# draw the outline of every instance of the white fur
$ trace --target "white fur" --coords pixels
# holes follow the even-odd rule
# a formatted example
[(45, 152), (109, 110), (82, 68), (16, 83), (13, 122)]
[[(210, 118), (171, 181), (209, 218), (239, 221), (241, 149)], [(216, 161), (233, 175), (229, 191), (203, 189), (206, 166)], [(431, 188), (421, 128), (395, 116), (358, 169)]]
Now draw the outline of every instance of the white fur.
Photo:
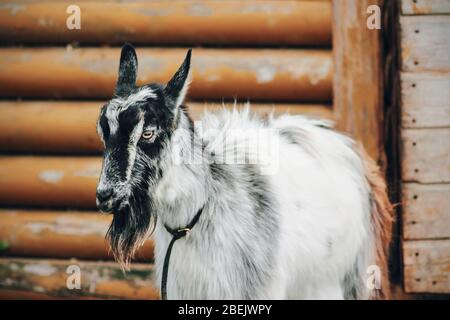
[(128, 164), (126, 172), (126, 177), (127, 181), (129, 181), (131, 176), (132, 170), (136, 157), (136, 150), (137, 144), (143, 132), (144, 120), (142, 117), (141, 119), (135, 127), (132, 132), (128, 146), (128, 151), (129, 157)]
[[(363, 268), (373, 263), (374, 250), (370, 225), (370, 191), (365, 179), (362, 161), (354, 150), (352, 140), (327, 128), (328, 123), (310, 119), (300, 116), (284, 115), (278, 118), (271, 118), (268, 125), (257, 118), (253, 118), (248, 111), (223, 111), (218, 115), (206, 113), (202, 121), (203, 132), (214, 129), (215, 135), (206, 138), (208, 147), (219, 154), (232, 146), (247, 146), (251, 135), (243, 137), (229, 133), (234, 129), (257, 129), (265, 126), (274, 130), (293, 129), (304, 134), (304, 146), (290, 143), (280, 135), (275, 170), (266, 176), (277, 201), (280, 218), (279, 223), (280, 233), (275, 240), (277, 247), (274, 258), (273, 278), (255, 297), (265, 299), (344, 299), (342, 283), (363, 251)], [(177, 241), (174, 246), (170, 263), (168, 283), (168, 295), (170, 299), (188, 298), (193, 299), (237, 299), (241, 298), (235, 290), (238, 286), (233, 267), (235, 250), (230, 239), (249, 241), (247, 224), (251, 218), (251, 208), (243, 200), (239, 210), (227, 210), (222, 206), (205, 208), (200, 221), (193, 229), (190, 235)], [(212, 192), (224, 203), (232, 203), (241, 198), (240, 191), (233, 193), (212, 189), (202, 174), (206, 169), (206, 163), (185, 166), (174, 165), (169, 161), (166, 165), (164, 176), (156, 188), (156, 200), (158, 204), (158, 221), (155, 235), (157, 284), (160, 284), (163, 261), (171, 236), (164, 228), (164, 224), (174, 227), (187, 225)], [(207, 222), (214, 225), (214, 234), (205, 234)], [(265, 243), (251, 243), (254, 248), (270, 245)], [(212, 250), (211, 243), (220, 244)], [(262, 141), (250, 141), (252, 145)], [(368, 289), (364, 297), (370, 297)], [(227, 142), (223, 145), (224, 137)]]

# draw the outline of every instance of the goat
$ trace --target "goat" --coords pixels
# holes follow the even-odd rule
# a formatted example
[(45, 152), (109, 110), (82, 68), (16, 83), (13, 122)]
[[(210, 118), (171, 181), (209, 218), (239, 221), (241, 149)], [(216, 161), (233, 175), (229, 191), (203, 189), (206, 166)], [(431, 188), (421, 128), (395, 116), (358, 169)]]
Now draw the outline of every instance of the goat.
[[(156, 282), (170, 299), (352, 299), (389, 298), (387, 257), (393, 218), (391, 205), (387, 197), (385, 183), (377, 166), (352, 139), (334, 131), (327, 122), (287, 114), (262, 119), (247, 108), (228, 110), (212, 113), (205, 111), (202, 121), (194, 123), (184, 102), (190, 81), (191, 50), (180, 67), (166, 86), (154, 83), (138, 87), (136, 83), (138, 62), (135, 50), (130, 44), (124, 44), (121, 53), (119, 71), (114, 97), (101, 109), (97, 127), (98, 133), (105, 146), (102, 169), (97, 189), (97, 207), (104, 212), (113, 212), (113, 218), (107, 234), (111, 249), (117, 261), (126, 269), (138, 247), (154, 232)], [(374, 286), (369, 282), (372, 270), (377, 271)]]

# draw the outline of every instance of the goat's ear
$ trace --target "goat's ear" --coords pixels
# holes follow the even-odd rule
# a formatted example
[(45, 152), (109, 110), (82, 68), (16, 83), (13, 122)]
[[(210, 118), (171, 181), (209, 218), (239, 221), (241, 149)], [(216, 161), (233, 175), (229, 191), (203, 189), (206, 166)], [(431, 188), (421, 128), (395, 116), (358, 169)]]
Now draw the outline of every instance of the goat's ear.
[(129, 94), (131, 90), (135, 88), (135, 86), (137, 75), (137, 71), (138, 63), (136, 53), (134, 48), (130, 43), (125, 43), (122, 48), (120, 60), (118, 80), (116, 86), (115, 94), (119, 96), (123, 96)]
[(169, 100), (174, 107), (179, 107), (183, 103), (187, 93), (190, 82), (190, 71), (191, 49), (189, 49), (183, 63), (175, 74), (172, 78), (167, 84), (164, 90), (166, 98)]

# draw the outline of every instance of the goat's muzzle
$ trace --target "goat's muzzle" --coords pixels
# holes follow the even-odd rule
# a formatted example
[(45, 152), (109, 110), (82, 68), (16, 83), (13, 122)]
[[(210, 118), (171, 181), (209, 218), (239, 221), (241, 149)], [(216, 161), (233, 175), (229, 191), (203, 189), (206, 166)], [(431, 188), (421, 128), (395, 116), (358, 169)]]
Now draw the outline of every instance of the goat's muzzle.
[(114, 193), (112, 189), (99, 189), (97, 190), (96, 199), (96, 204), (99, 210), (106, 213), (111, 213), (114, 206), (114, 203), (113, 198)]

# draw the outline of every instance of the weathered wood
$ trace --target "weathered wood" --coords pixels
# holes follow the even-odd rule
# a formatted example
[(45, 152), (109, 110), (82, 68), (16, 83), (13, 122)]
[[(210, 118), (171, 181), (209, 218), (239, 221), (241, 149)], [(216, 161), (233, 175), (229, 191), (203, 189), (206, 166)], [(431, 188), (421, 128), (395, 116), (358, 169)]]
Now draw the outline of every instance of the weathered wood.
[[(153, 273), (153, 265), (133, 264), (130, 271), (123, 273), (119, 265), (112, 262), (90, 262), (73, 260), (43, 260), (8, 258), (0, 258), (0, 298), (11, 295), (12, 290), (17, 292), (17, 299), (21, 298), (21, 293), (26, 292), (23, 298), (30, 298), (29, 294), (42, 295), (46, 297), (71, 298), (90, 298), (113, 299), (123, 298), (128, 299), (159, 299), (159, 293), (155, 288), (152, 281)], [(68, 289), (67, 285), (68, 279), (74, 273), (67, 273), (69, 266), (79, 266), (81, 273), (81, 289)]]
[[(192, 68), (193, 81), (189, 91), (189, 97), (200, 101), (229, 99), (277, 101), (331, 101), (332, 63), (330, 50), (258, 49), (193, 49)], [(120, 52), (120, 48), (79, 48), (74, 49), (66, 48), (4, 48), (0, 49), (0, 97), (54, 97), (77, 98), (108, 98), (112, 96), (117, 76)], [(170, 79), (183, 60), (187, 49), (177, 49), (139, 48), (137, 52), (139, 61), (139, 71), (138, 84), (154, 82), (165, 83)]]
[(400, 18), (401, 30), (401, 47), (402, 65), (401, 69), (404, 71), (429, 71), (446, 72), (450, 71), (450, 16), (403, 16)]
[[(21, 290), (12, 290), (4, 289), (0, 287), (0, 299), (3, 300), (73, 300), (73, 297), (65, 297), (51, 296), (47, 294), (40, 293)], [(77, 297), (77, 299), (82, 300), (100, 300), (100, 298), (86, 297)]]
[(102, 163), (100, 157), (48, 157), (26, 156), (0, 156), (0, 205), (26, 205), (50, 207), (91, 208), (95, 208), (95, 192)]
[(408, 240), (445, 238), (450, 238), (450, 184), (435, 184), (425, 185), (414, 183), (404, 183), (402, 193), (403, 217), (402, 221), (403, 227), (403, 237)]
[(46, 101), (33, 102), (11, 101), (0, 101), (0, 151), (41, 151), (56, 152), (60, 151), (67, 152), (100, 152), (103, 148), (96, 131), (96, 124), (100, 109), (104, 102), (100, 101), (94, 102), (76, 101), (68, 102)]
[[(2, 101), (0, 105), (0, 151), (34, 151), (57, 152), (100, 152), (103, 148), (96, 132), (96, 123), (102, 102), (98, 101), (82, 102), (77, 101), (67, 102), (52, 101), (38, 102)], [(252, 104), (251, 109), (263, 115), (267, 114), (273, 110), (277, 113), (289, 112), (295, 114), (303, 114), (314, 117), (321, 117), (329, 119), (333, 116), (330, 106), (325, 105), (277, 104)], [(190, 113), (195, 120), (199, 120), (205, 109), (214, 110), (222, 108), (223, 104), (188, 103)], [(228, 104), (226, 108), (231, 108), (233, 104)], [(39, 119), (39, 125), (36, 125), (36, 119)]]
[[(401, 30), (401, 75), (402, 127), (407, 129), (402, 130), (402, 180), (421, 183), (403, 183), (402, 194), (403, 207), (402, 212), (403, 239), (404, 285), (406, 293), (450, 293), (450, 240), (436, 240), (436, 238), (450, 238), (450, 214), (449, 210), (450, 184), (441, 183), (450, 181), (450, 116), (449, 92), (450, 82), (450, 61), (449, 57), (450, 43), (448, 36), (450, 29), (450, 16), (401, 16), (400, 20)], [(450, 8), (450, 1), (408, 0), (401, 0), (403, 14), (416, 15), (443, 13)]]
[(450, 73), (421, 73), (401, 72), (402, 128), (421, 128), (444, 127), (450, 127)]
[(269, 1), (265, 0), (227, 1), (88, 1), (77, 2), (81, 12), (81, 30), (69, 30), (66, 26), (66, 21), (69, 16), (66, 12), (68, 6), (76, 3), (69, 1), (33, 2), (22, 0), (1, 4), (0, 9), (0, 42), (5, 43), (61, 43), (76, 42), (92, 44), (104, 43), (121, 44), (127, 41), (138, 44), (184, 44), (197, 45), (201, 44), (278, 45), (329, 45), (331, 41), (331, 6), (329, 2), (313, 1)]
[(450, 293), (450, 240), (433, 240), (411, 241), (403, 241), (404, 271), (404, 287), (406, 292), (411, 293)]
[(450, 14), (450, 0), (402, 0), (401, 2), (402, 14), (407, 15), (419, 15), (440, 14)]
[[(112, 218), (112, 215), (102, 215), (97, 212), (53, 211), (21, 210), (4, 210), (0, 211), (0, 239), (6, 248), (0, 251), (0, 255), (17, 256), (35, 256), (57, 258), (100, 259), (112, 259), (108, 245), (104, 239)], [(153, 257), (153, 243), (149, 239), (136, 255), (136, 261), (151, 261)]]
[(366, 11), (369, 5), (375, 4), (380, 5), (383, 1), (373, 0), (333, 0), (333, 51), (335, 71), (333, 82), (333, 103), (336, 122), (339, 128), (349, 133), (358, 140), (362, 142), (370, 155), (377, 160), (384, 159), (382, 135), (383, 122), (382, 91), (382, 76), (380, 40), (380, 31), (376, 29), (372, 30), (367, 28), (367, 21), (368, 15)]
[(404, 181), (410, 182), (433, 183), (450, 182), (450, 128), (442, 128), (440, 129), (404, 129), (402, 133), (402, 177)]

